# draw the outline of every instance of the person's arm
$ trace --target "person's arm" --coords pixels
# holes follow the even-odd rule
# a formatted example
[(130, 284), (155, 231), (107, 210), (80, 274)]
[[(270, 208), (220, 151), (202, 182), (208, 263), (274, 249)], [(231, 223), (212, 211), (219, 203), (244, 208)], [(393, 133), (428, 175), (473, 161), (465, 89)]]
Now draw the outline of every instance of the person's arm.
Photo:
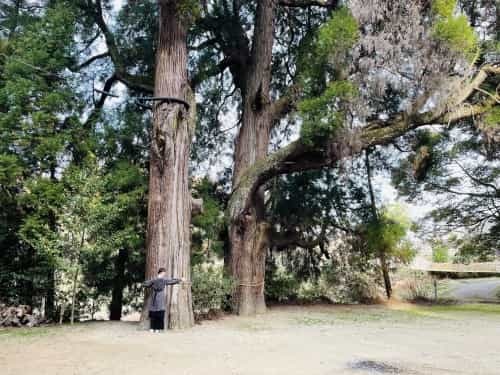
[(165, 279), (166, 283), (166, 285), (174, 285), (179, 283), (183, 280), (177, 278), (174, 278), (170, 279)]
[(144, 282), (143, 283), (143, 287), (151, 287), (154, 281), (154, 279), (150, 279), (152, 280), (148, 280)]

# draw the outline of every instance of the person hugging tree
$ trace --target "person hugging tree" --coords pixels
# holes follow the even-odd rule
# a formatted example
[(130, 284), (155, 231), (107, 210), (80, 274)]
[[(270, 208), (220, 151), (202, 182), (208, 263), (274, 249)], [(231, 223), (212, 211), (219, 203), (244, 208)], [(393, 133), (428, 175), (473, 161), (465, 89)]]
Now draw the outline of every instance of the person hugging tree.
[(168, 279), (166, 276), (166, 269), (162, 267), (158, 271), (158, 276), (155, 278), (144, 282), (143, 285), (152, 289), (152, 293), (149, 304), (150, 332), (158, 333), (164, 330), (164, 325), (166, 302), (166, 285), (174, 285), (179, 283), (183, 280), (178, 278)]

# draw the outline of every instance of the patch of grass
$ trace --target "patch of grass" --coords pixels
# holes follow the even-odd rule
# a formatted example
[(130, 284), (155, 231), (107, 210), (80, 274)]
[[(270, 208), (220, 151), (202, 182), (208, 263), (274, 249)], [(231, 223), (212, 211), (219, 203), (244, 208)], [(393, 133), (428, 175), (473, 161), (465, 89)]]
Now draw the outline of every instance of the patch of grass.
[(390, 309), (384, 307), (362, 306), (356, 306), (358, 307), (346, 308), (342, 307), (337, 309), (335, 308), (327, 312), (315, 313), (293, 319), (296, 324), (311, 326), (318, 325), (333, 325), (339, 323), (347, 323), (347, 322), (364, 324), (365, 323), (380, 322), (385, 321), (393, 323), (403, 323), (415, 320), (416, 315), (404, 310)]
[(465, 314), (480, 317), (486, 315), (493, 317), (500, 317), (500, 305), (475, 303), (473, 304), (457, 304), (451, 301), (447, 301), (440, 304), (404, 304), (394, 305), (390, 307), (380, 306), (366, 306), (346, 307), (333, 308), (329, 311), (317, 312), (294, 318), (293, 321), (296, 324), (310, 326), (330, 325), (346, 323), (356, 323), (361, 324), (377, 322), (384, 322), (394, 324), (411, 324), (422, 319), (443, 320), (458, 320), (463, 319)]
[(0, 328), (0, 340), (17, 339), (35, 339), (37, 338), (55, 334), (61, 334), (70, 330), (73, 332), (79, 331), (83, 329), (88, 328), (91, 323), (84, 322), (82, 323), (78, 323), (73, 326), (67, 324), (61, 325), (45, 325), (37, 327), (29, 328), (24, 327), (16, 328)]
[(500, 317), (500, 305), (490, 304), (473, 303), (467, 304), (448, 303), (444, 304), (436, 304), (420, 305), (416, 304), (410, 305), (406, 305), (400, 309), (410, 314), (421, 317), (440, 319), (455, 320), (463, 318), (462, 314), (475, 314), (479, 316), (484, 315), (495, 317)]
[(446, 313), (464, 312), (471, 313), (475, 313), (494, 314), (500, 316), (500, 305), (496, 304), (491, 304), (483, 303), (485, 304), (477, 303), (473, 304), (463, 304), (441, 305), (425, 307), (423, 308), (427, 309), (431, 309), (432, 311)]
[(35, 338), (45, 336), (53, 333), (58, 329), (54, 327), (35, 327), (33, 328), (6, 328), (0, 329), (0, 340), (4, 339), (15, 338)]

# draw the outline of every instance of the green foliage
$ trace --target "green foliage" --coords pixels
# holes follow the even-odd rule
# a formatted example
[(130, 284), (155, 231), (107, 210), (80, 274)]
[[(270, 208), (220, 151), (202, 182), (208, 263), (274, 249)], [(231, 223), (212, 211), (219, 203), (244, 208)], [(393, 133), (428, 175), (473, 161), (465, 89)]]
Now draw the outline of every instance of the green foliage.
[(283, 269), (276, 269), (270, 276), (266, 278), (265, 291), (266, 300), (270, 301), (283, 302), (288, 301), (292, 301), (297, 300), (300, 283), (293, 274), (288, 272)]
[(146, 76), (153, 77), (154, 67), (154, 57), (156, 41), (155, 35), (158, 33), (158, 7), (155, 2), (145, 1), (139, 2), (127, 2), (120, 11), (117, 18), (117, 29), (115, 34), (122, 58), (130, 64), (129, 67)]
[(328, 59), (335, 55), (344, 53), (350, 49), (356, 42), (359, 36), (358, 25), (355, 19), (352, 15), (347, 7), (341, 7), (332, 14), (331, 18), (320, 27), (318, 31), (316, 45), (316, 52), (320, 58)]
[(201, 7), (199, 2), (195, 0), (183, 0), (178, 2), (178, 8), (179, 12), (183, 18), (186, 22), (192, 22), (199, 17), (200, 17), (201, 13)]
[(370, 269), (362, 271), (352, 268), (344, 269), (332, 267), (333, 263), (327, 263), (322, 271), (322, 276), (320, 282), (323, 286), (324, 294), (331, 301), (337, 303), (373, 303), (379, 299), (378, 280), (377, 276)]
[(484, 118), (484, 122), (488, 128), (492, 129), (496, 129), (500, 127), (500, 106), (496, 104), (492, 109), (488, 111)]
[(452, 17), (457, 5), (457, 1), (455, 0), (433, 0), (432, 5), (432, 9), (435, 15), (446, 18)]
[(349, 100), (356, 96), (357, 91), (351, 82), (347, 81), (337, 81), (329, 84), (322, 94), (313, 98), (304, 100), (299, 103), (298, 107), (302, 120), (301, 136), (305, 143), (312, 144), (322, 139), (325, 140), (334, 134), (334, 131), (342, 127), (345, 117), (343, 112), (339, 110), (339, 102)]
[(203, 178), (193, 185), (194, 196), (203, 200), (203, 211), (193, 217), (192, 222), (194, 226), (192, 236), (192, 264), (202, 263), (209, 260), (214, 257), (223, 257), (226, 244), (226, 232), (227, 230), (224, 216), (225, 194), (222, 193), (216, 184), (211, 183), (208, 178)]
[(467, 264), (473, 262), (488, 262), (495, 261), (496, 257), (495, 251), (495, 247), (496, 242), (491, 243), (486, 236), (471, 236), (469, 237), (456, 239), (454, 243), (458, 250), (455, 254), (453, 261), (455, 263)]
[(479, 53), (479, 39), (473, 28), (465, 15), (454, 16), (453, 12), (456, 7), (456, 0), (434, 0), (433, 4), (433, 8), (436, 18), (433, 28), (433, 36), (439, 41), (443, 42), (453, 51), (463, 54), (471, 62), (477, 58)]
[(357, 91), (353, 84), (345, 79), (345, 69), (348, 53), (358, 38), (358, 24), (347, 8), (343, 7), (333, 13), (331, 18), (318, 29), (315, 40), (307, 47), (303, 49), (299, 62), (300, 77), (305, 97), (298, 105), (299, 115), (302, 120), (301, 135), (305, 142), (311, 144), (328, 138), (333, 135), (334, 131), (342, 126), (345, 116), (343, 109), (343, 103), (348, 102), (357, 95)]
[(448, 247), (441, 241), (437, 241), (433, 244), (432, 249), (432, 258), (433, 262), (438, 263), (445, 263), (449, 261)]
[(375, 254), (384, 253), (399, 262), (407, 264), (413, 259), (416, 253), (409, 242), (404, 239), (411, 227), (411, 222), (404, 210), (401, 206), (392, 205), (382, 210), (378, 219), (371, 222), (367, 225), (366, 232), (366, 240), (367, 244)]
[(204, 316), (209, 313), (228, 310), (230, 307), (229, 297), (232, 292), (234, 285), (233, 281), (224, 275), (222, 267), (211, 264), (199, 264), (192, 267), (192, 277), (193, 309), (196, 315), (200, 316)]

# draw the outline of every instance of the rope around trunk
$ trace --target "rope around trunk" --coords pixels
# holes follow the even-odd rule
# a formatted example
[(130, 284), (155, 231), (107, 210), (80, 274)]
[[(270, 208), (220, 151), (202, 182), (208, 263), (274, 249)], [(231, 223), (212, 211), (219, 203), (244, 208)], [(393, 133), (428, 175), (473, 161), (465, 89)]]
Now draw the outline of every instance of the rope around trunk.
[(259, 286), (264, 284), (264, 281), (260, 281), (262, 282), (243, 282), (238, 284), (239, 286), (252, 287)]

